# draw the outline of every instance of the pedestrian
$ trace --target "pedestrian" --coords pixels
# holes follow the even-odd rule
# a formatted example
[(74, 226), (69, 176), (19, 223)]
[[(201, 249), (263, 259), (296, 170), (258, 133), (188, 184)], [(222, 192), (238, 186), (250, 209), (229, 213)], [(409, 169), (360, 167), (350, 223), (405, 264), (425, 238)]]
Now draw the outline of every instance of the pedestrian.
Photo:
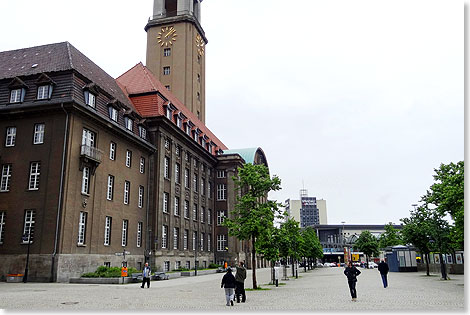
[(236, 273), (235, 277), (236, 283), (235, 296), (236, 294), (237, 303), (240, 303), (240, 295), (242, 296), (241, 302), (244, 303), (246, 302), (246, 296), (244, 286), (244, 282), (246, 278), (246, 269), (243, 262), (240, 262), (238, 267), (237, 265), (236, 269)]
[(352, 299), (352, 301), (356, 301), (357, 297), (357, 293), (356, 288), (357, 278), (356, 278), (361, 272), (354, 266), (353, 266), (351, 261), (349, 261), (347, 266), (344, 271), (344, 274), (347, 276), (348, 282), (349, 287)]
[(147, 262), (146, 262), (142, 272), (143, 279), (142, 283), (141, 288), (144, 288), (145, 283), (147, 283), (147, 288), (151, 287), (150, 286), (150, 283), (151, 269), (148, 264)]
[(383, 260), (382, 259), (378, 266), (378, 271), (380, 272), (383, 283), (384, 288), (388, 288), (388, 284), (387, 275), (389, 271), (389, 267), (387, 263)]
[(233, 306), (234, 294), (234, 289), (236, 286), (236, 281), (234, 276), (233, 275), (230, 266), (227, 270), (226, 274), (223, 276), (221, 284), (221, 288), (225, 288), (226, 304), (226, 306)]

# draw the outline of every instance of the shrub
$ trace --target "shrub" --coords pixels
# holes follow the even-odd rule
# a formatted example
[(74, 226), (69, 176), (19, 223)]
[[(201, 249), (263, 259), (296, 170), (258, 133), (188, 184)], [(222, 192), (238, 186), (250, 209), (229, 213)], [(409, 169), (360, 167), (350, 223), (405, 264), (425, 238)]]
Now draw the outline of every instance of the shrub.
[(214, 269), (220, 267), (221, 267), (221, 266), (217, 264), (212, 263), (210, 264), (209, 264), (208, 268), (210, 269)]

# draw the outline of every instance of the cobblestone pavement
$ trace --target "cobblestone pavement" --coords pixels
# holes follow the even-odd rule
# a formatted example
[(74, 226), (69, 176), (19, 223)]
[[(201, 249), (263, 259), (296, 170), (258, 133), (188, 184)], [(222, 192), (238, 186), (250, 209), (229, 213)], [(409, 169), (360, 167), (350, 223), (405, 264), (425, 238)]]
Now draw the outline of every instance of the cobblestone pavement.
[[(418, 310), (423, 311), (465, 311), (464, 275), (450, 275), (451, 280), (442, 281), (437, 274), (426, 278), (425, 273), (389, 273), (389, 287), (384, 289), (377, 269), (362, 270), (357, 283), (358, 299), (355, 303), (351, 301), (346, 278), (343, 273), (343, 268), (331, 267), (304, 272), (299, 270), (299, 279), (291, 278), (282, 282), (279, 287), (268, 285), (270, 277), (269, 269), (257, 270), (258, 285), (271, 290), (247, 291), (247, 302), (230, 307), (225, 306), (224, 290), (219, 287), (223, 273), (191, 277), (187, 277), (164, 281), (152, 281), (150, 289), (141, 289), (138, 283), (119, 285), (68, 284), (54, 283), (0, 283), (0, 308), (10, 310), (53, 310), (57, 311), (92, 310), (142, 310), (149, 309), (176, 311), (206, 311), (235, 310), (244, 312), (265, 311), (359, 311), (363, 310), (400, 311)], [(252, 288), (251, 272), (249, 270), (245, 284), (246, 288)]]

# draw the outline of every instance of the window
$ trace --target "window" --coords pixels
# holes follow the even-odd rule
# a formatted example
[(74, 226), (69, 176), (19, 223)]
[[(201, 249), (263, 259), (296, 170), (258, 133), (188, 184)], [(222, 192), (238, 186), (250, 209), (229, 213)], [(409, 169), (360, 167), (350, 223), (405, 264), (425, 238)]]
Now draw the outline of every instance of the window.
[(165, 66), (164, 68), (163, 66), (163, 75), (170, 75), (170, 68), (169, 66)]
[(37, 99), (39, 100), (48, 99), (49, 97), (49, 93), (50, 85), (42, 85), (38, 87), (37, 94)]
[(169, 179), (169, 159), (170, 158), (166, 157), (164, 159), (164, 178)]
[(213, 183), (210, 181), (209, 180), (208, 187), (208, 198), (212, 198), (212, 187)]
[(181, 269), (181, 261), (176, 261), (175, 264), (175, 270), (177, 270)]
[(109, 117), (110, 119), (116, 122), (118, 121), (118, 110), (115, 108), (111, 106), (108, 107)]
[(114, 182), (114, 176), (112, 175), (108, 175), (107, 188), (107, 200), (113, 200)]
[(179, 145), (176, 145), (175, 148), (175, 154), (178, 156), (180, 156), (181, 148)]
[(194, 158), (193, 160), (193, 164), (194, 168), (198, 168), (198, 160)]
[(139, 186), (138, 204), (138, 207), (141, 208), (143, 207), (144, 193), (144, 188), (143, 186)]
[(2, 167), (1, 179), (0, 184), (0, 192), (5, 192), (9, 191), (10, 187), (10, 183), (12, 172), (12, 165), (10, 164), (4, 164)]
[(184, 179), (184, 183), (186, 188), (189, 188), (189, 169), (185, 168)]
[(94, 143), (96, 136), (96, 135), (93, 131), (87, 130), (89, 129), (84, 128), (82, 134), (82, 145), (84, 145), (90, 147), (95, 147), (95, 143)]
[(179, 247), (179, 228), (175, 227), (174, 230), (173, 245), (173, 249), (178, 249)]
[(217, 187), (217, 200), (226, 200), (226, 184), (218, 184)]
[(197, 231), (194, 231), (193, 233), (192, 246), (192, 250), (195, 251), (197, 247)]
[(203, 206), (201, 206), (200, 219), (201, 222), (204, 222), (205, 218), (205, 207)]
[(167, 57), (171, 55), (171, 48), (164, 48), (163, 54), (165, 58), (166, 57)]
[(126, 116), (124, 119), (125, 123), (125, 128), (128, 130), (133, 131), (133, 120), (130, 118)]
[(122, 229), (122, 245), (123, 247), (127, 246), (128, 234), (128, 220), (123, 220)]
[(115, 160), (116, 156), (116, 143), (112, 142), (110, 142), (110, 148), (109, 159), (111, 160)]
[(126, 167), (131, 167), (132, 159), (132, 151), (128, 150), (126, 152), (126, 159), (125, 163)]
[(147, 131), (143, 126), (139, 126), (139, 136), (143, 139), (147, 139)]
[(85, 104), (93, 108), (95, 108), (96, 104), (96, 95), (87, 90), (85, 92), (84, 90)]
[(42, 124), (35, 124), (34, 129), (33, 145), (34, 144), (42, 144), (44, 141), (44, 136), (45, 124), (41, 123)]
[[(172, 118), (172, 108), (171, 110), (170, 106), (166, 106), (165, 113), (166, 119), (167, 117), (170, 121)], [(167, 144), (166, 140), (168, 139), (165, 139), (165, 146), (168, 150), (169, 148), (168, 146), (167, 148)]]
[(124, 186), (124, 204), (129, 204), (130, 185), (130, 182), (129, 181), (125, 181)]
[(7, 147), (11, 147), (15, 146), (16, 138), (16, 127), (7, 127), (6, 132), (6, 137), (5, 146)]
[(226, 176), (225, 170), (217, 170), (217, 178), (225, 178)]
[(190, 160), (190, 156), (188, 152), (185, 152), (185, 162), (186, 160), (189, 164)]
[(199, 55), (197, 55), (197, 61), (200, 65), (201, 60), (201, 56)]
[(18, 103), (22, 101), (22, 90), (21, 88), (19, 89), (15, 89), (11, 90), (10, 95), (10, 103)]
[(105, 228), (104, 241), (104, 245), (106, 246), (110, 245), (111, 235), (112, 218), (108, 216), (106, 216), (105, 221)]
[(184, 231), (183, 242), (183, 250), (187, 250), (188, 248), (188, 238), (189, 230), (185, 229)]
[(85, 244), (86, 236), (86, 231), (87, 213), (82, 211), (80, 213), (79, 219), (78, 238), (77, 245), (83, 245)]
[(186, 200), (184, 202), (184, 217), (189, 219), (189, 202), (190, 201)]
[(190, 261), (186, 261), (186, 269), (188, 269), (189, 270), (191, 265)]
[(217, 251), (226, 251), (227, 249), (227, 244), (226, 235), (217, 235)]
[(198, 137), (198, 133), (195, 129), (193, 132), (193, 138), (197, 143)]
[(179, 216), (180, 215), (179, 204), (179, 199), (180, 201), (179, 197), (176, 197), (175, 195), (174, 202), (174, 214), (175, 216)]
[[(197, 92), (197, 100), (200, 101), (200, 94), (201, 93)], [(198, 119), (199, 117), (199, 112), (198, 114)]]
[(176, 124), (178, 128), (181, 128), (182, 126), (182, 119), (178, 116), (176, 116)]
[(212, 210), (210, 209), (208, 209), (207, 216), (208, 224), (212, 224)]
[(165, 149), (170, 150), (170, 140), (167, 138), (166, 137), (164, 143)]
[(199, 73), (197, 75), (197, 82), (200, 82), (201, 77)]
[(164, 213), (168, 213), (169, 194), (170, 193), (164, 192), (163, 195), (163, 211)]
[(137, 247), (141, 247), (142, 243), (142, 230), (143, 224), (142, 222), (138, 222), (137, 229)]
[(6, 212), (5, 211), (1, 211), (0, 214), (0, 244), (3, 244), (4, 240), (5, 228)]
[(213, 144), (209, 143), (207, 145), (207, 149), (212, 155), (213, 148), (212, 150), (212, 145)]
[(200, 250), (203, 251), (204, 249), (204, 240), (205, 234), (201, 232), (200, 243)]
[(29, 186), (29, 190), (38, 190), (39, 188), (40, 168), (40, 162), (31, 162), (30, 167)]
[(206, 184), (205, 178), (202, 178), (201, 181), (201, 195), (205, 195), (206, 188), (205, 187), (205, 182)]
[(163, 271), (165, 272), (169, 272), (170, 270), (170, 261), (166, 261), (165, 260), (164, 265)]
[(170, 85), (165, 85), (165, 88), (169, 91), (171, 91), (171, 89)]
[(185, 129), (186, 134), (190, 136), (191, 130), (191, 126), (187, 123), (186, 122)]
[(222, 224), (224, 221), (226, 216), (225, 211), (226, 210), (218, 210), (217, 213), (217, 225), (222, 225)]
[(211, 249), (211, 239), (212, 235), (210, 234), (208, 234), (207, 243), (207, 251), (209, 251), (210, 253)]
[(168, 238), (167, 240), (168, 234), (168, 226), (164, 225), (163, 224), (162, 231), (162, 248), (165, 249), (167, 248), (168, 242)]
[(33, 242), (34, 235), (35, 215), (35, 210), (27, 210), (25, 211), (24, 224), (23, 234), (22, 243), (26, 244), (30, 242)]
[(90, 171), (89, 167), (83, 167), (82, 176), (82, 182), (81, 193), (84, 194), (88, 195), (89, 194), (90, 178)]
[(140, 159), (140, 170), (139, 168), (141, 174), (145, 173), (145, 159), (146, 158), (142, 157)]
[(180, 165), (179, 163), (175, 163), (175, 182), (179, 184), (181, 180), (180, 177)]
[(198, 208), (197, 204), (194, 203), (193, 206), (193, 220), (197, 220), (198, 212), (197, 214), (198, 210), (197, 208)]
[(198, 190), (198, 176), (195, 172), (193, 179), (193, 188), (196, 193)]

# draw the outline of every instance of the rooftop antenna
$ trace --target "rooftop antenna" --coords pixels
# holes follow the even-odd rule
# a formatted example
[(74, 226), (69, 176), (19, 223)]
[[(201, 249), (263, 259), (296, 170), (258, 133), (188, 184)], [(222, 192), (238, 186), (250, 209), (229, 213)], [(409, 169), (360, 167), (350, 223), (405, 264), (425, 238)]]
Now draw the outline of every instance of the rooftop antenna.
[(305, 197), (309, 196), (308, 195), (308, 193), (307, 189), (304, 188), (304, 181), (302, 178), (302, 189), (300, 191), (300, 198)]

